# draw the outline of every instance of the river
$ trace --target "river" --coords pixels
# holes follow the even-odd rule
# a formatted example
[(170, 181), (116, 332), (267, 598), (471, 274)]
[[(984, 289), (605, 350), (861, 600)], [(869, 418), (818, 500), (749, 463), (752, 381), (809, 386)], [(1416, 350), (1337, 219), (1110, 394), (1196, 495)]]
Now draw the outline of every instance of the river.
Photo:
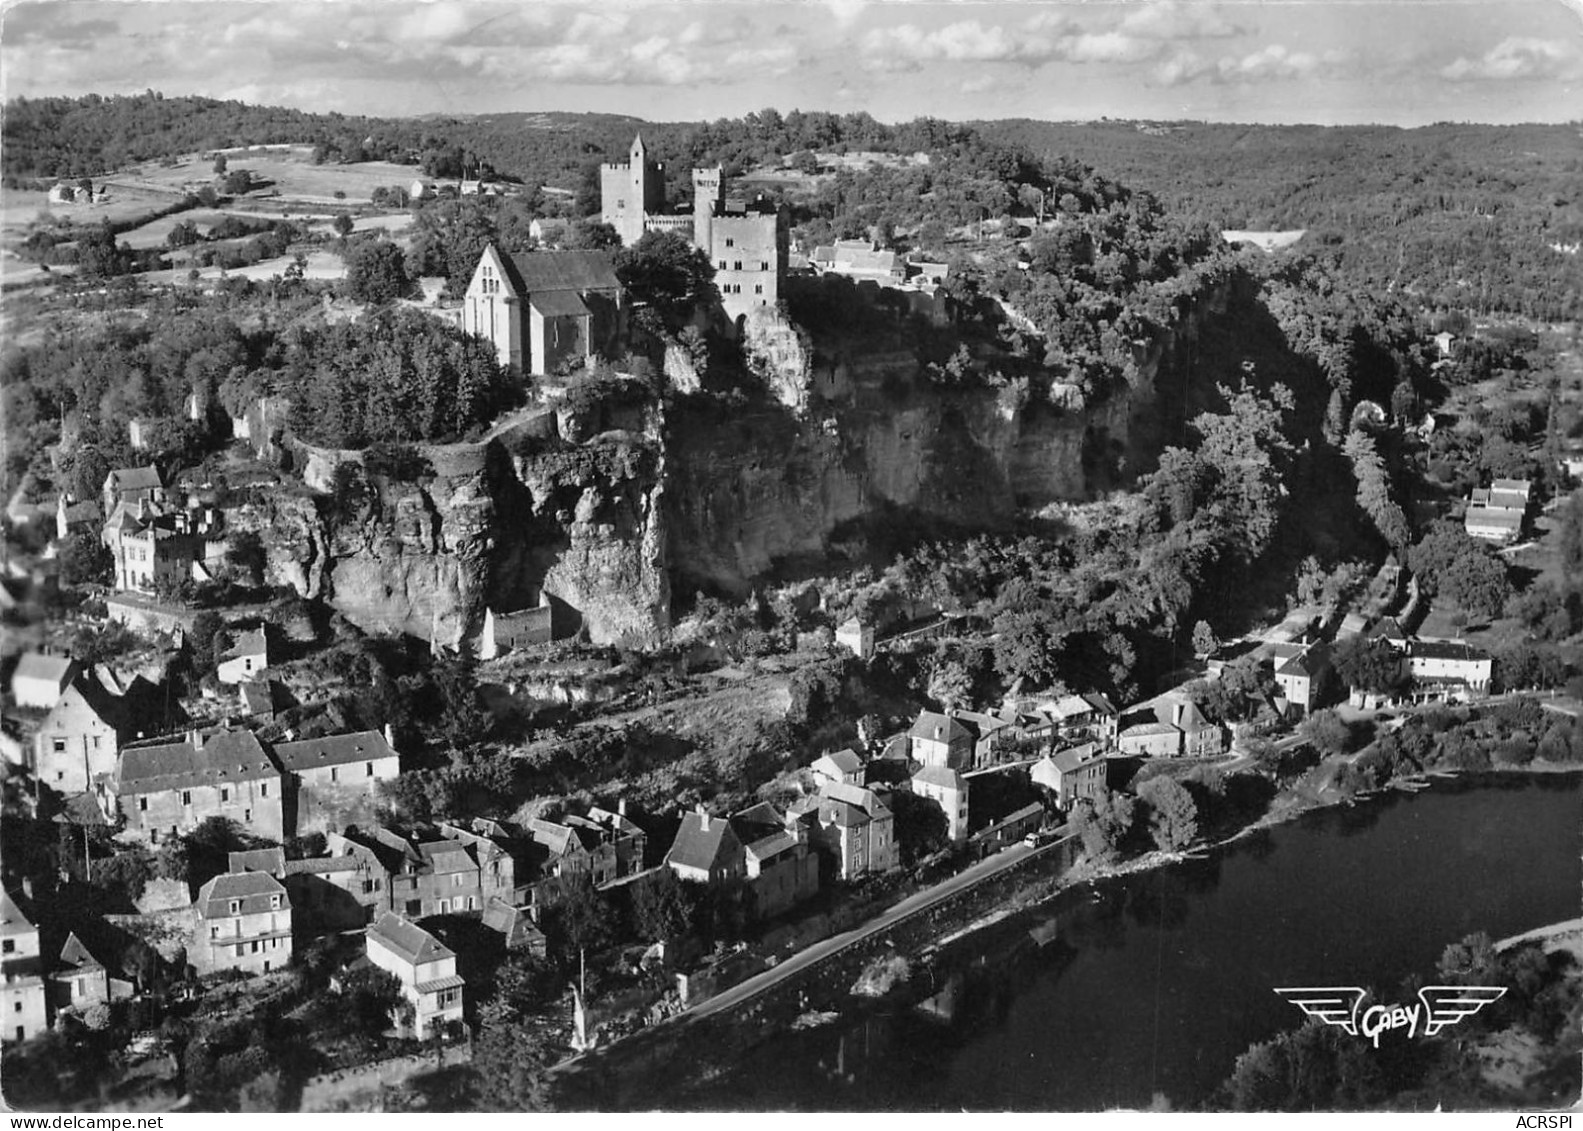
[(845, 1001), (840, 1021), (808, 1031), (781, 1031), (743, 1053), (726, 1073), (663, 1102), (694, 1109), (809, 1110), (1078, 1110), (1147, 1106), (1159, 1094), (1179, 1109), (1203, 1103), (1247, 1046), (1304, 1020), (1299, 1012), (1270, 991), (1274, 986), (1356, 984), (1391, 993), (1411, 974), (1430, 981), (1445, 945), (1479, 929), (1497, 939), (1579, 914), (1583, 894), (1583, 776), (1498, 774), (1441, 783), (1418, 795), (1393, 795), (1317, 812), (1245, 838), (1209, 857), (1068, 892), (1044, 907), (971, 936), (942, 955), (908, 999), (875, 1006)]

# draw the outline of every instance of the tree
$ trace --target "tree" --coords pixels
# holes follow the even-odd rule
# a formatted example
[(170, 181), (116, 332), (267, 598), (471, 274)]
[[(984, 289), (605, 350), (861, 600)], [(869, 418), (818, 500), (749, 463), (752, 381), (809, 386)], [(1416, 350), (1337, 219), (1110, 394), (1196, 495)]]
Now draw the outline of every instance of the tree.
[(114, 564), (113, 554), (102, 542), (97, 532), (92, 530), (80, 530), (69, 536), (60, 551), (61, 578), (67, 585), (108, 584), (112, 579)]
[(267, 563), (267, 552), (261, 537), (257, 531), (242, 530), (232, 534), (228, 540), (226, 555), (226, 566), (237, 575), (240, 583), (249, 586), (256, 586), (262, 583)]
[(213, 165), (213, 172), (218, 176), (222, 176), (226, 174), (228, 166), (228, 160), (227, 155), (223, 153), (218, 153), (215, 158)]
[(948, 822), (945, 812), (934, 800), (905, 791), (895, 791), (890, 796), (894, 835), (901, 862), (904, 867), (910, 867), (948, 844)]
[(621, 244), (621, 238), (612, 225), (591, 220), (578, 220), (568, 226), (563, 242), (566, 249), (605, 250), (619, 248)]
[(1351, 745), (1351, 729), (1334, 709), (1324, 709), (1312, 713), (1304, 720), (1299, 729), (1301, 736), (1323, 754), (1330, 755), (1346, 753)]
[(1442, 953), (1437, 966), (1437, 977), (1449, 983), (1463, 985), (1489, 984), (1499, 965), (1499, 956), (1487, 932), (1480, 931), (1468, 935), (1457, 942), (1448, 945)]
[(1150, 830), (1157, 846), (1163, 851), (1181, 851), (1198, 836), (1198, 816), (1197, 805), (1184, 786), (1173, 777), (1162, 776), (1149, 779), (1138, 791), (1139, 799), (1147, 806)]
[(1349, 688), (1377, 694), (1391, 693), (1402, 687), (1406, 679), (1401, 653), (1384, 640), (1377, 638), (1372, 639), (1359, 635), (1344, 641), (1336, 647), (1333, 658), (1336, 671)]
[(1511, 592), (1505, 564), (1486, 543), (1472, 538), (1460, 527), (1445, 520), (1435, 524), (1407, 552), (1407, 566), (1418, 576), (1420, 588), (1431, 595), (1443, 594), (1474, 616), (1493, 617), (1499, 615)]
[(226, 194), (232, 196), (242, 195), (250, 191), (254, 186), (251, 172), (246, 169), (238, 169), (225, 173), (222, 183), (222, 191)]
[(637, 304), (646, 304), (657, 313), (665, 329), (674, 333), (689, 320), (697, 306), (718, 304), (719, 293), (714, 281), (714, 268), (707, 253), (673, 232), (650, 231), (632, 246), (616, 253), (615, 273)]
[(473, 1096), (477, 1109), (488, 1111), (552, 1111), (550, 1087), (546, 1070), (552, 1060), (537, 1029), (525, 1023), (522, 1017), (503, 1003), (491, 1000), (481, 1010), (481, 1024), (474, 1043), (470, 1070)]
[(1381, 1069), (1368, 1044), (1342, 1033), (1338, 1028), (1313, 1019), (1299, 1029), (1283, 1033), (1270, 1041), (1253, 1045), (1237, 1059), (1234, 1070), (1225, 1085), (1226, 1106), (1235, 1111), (1298, 1111), (1356, 1109), (1378, 1099), (1381, 1087)]
[(1086, 853), (1097, 862), (1104, 863), (1114, 859), (1135, 825), (1136, 807), (1132, 797), (1102, 789), (1092, 798), (1079, 799), (1073, 809), (1072, 818), (1083, 841)]
[(347, 270), (344, 286), (347, 297), (366, 304), (380, 304), (402, 297), (411, 287), (406, 271), (406, 255), (394, 242), (383, 239), (359, 240), (342, 254)]
[(1378, 531), (1393, 548), (1400, 549), (1408, 544), (1410, 533), (1404, 511), (1391, 499), (1389, 477), (1384, 461), (1379, 455), (1373, 438), (1361, 430), (1355, 430), (1347, 435), (1343, 450), (1352, 463), (1357, 485), (1357, 500), (1362, 510), (1368, 515)]
[(116, 241), (114, 232), (107, 219), (99, 226), (92, 229), (79, 241), (77, 263), (79, 277), (88, 280), (103, 280), (124, 274), (130, 269), (130, 258)]
[(217, 613), (211, 610), (205, 610), (196, 615), (185, 639), (194, 669), (201, 675), (206, 674), (214, 668), (218, 658), (216, 646), (217, 640), (223, 639), (223, 622)]
[(1201, 620), (1196, 623), (1192, 635), (1192, 646), (1196, 654), (1201, 657), (1207, 657), (1216, 651), (1219, 646), (1219, 642), (1213, 629), (1206, 621)]
[(669, 867), (664, 867), (633, 886), (631, 891), (634, 922), (638, 935), (653, 942), (673, 939), (687, 931), (692, 924), (696, 908), (696, 902), (687, 888)]
[(580, 951), (599, 951), (613, 943), (617, 936), (618, 920), (614, 910), (605, 896), (595, 889), (590, 874), (581, 874), (557, 879), (550, 887), (546, 909), (546, 932), (553, 950), (564, 964), (574, 960)]
[(353, 218), (348, 213), (341, 213), (336, 215), (332, 223), (333, 228), (338, 235), (344, 238), (352, 232), (355, 226)]

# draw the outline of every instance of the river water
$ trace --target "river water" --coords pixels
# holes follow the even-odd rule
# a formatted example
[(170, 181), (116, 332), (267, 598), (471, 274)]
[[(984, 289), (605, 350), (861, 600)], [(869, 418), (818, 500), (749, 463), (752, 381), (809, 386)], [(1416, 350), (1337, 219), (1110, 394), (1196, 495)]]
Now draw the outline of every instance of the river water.
[(747, 1051), (725, 1074), (679, 1098), (689, 1108), (775, 1110), (1080, 1110), (1146, 1106), (1159, 1094), (1179, 1108), (1203, 1103), (1248, 1045), (1303, 1022), (1300, 1012), (1270, 991), (1277, 985), (1362, 985), (1391, 995), (1410, 974), (1431, 982), (1443, 947), (1478, 929), (1497, 939), (1580, 914), (1583, 903), (1583, 775), (1498, 775), (1438, 784), (1418, 795), (1394, 795), (1313, 814), (1247, 838), (1211, 857), (1068, 892), (1044, 908), (993, 927), (948, 950), (906, 1001), (843, 1008), (841, 1021), (806, 1032), (783, 1031)]

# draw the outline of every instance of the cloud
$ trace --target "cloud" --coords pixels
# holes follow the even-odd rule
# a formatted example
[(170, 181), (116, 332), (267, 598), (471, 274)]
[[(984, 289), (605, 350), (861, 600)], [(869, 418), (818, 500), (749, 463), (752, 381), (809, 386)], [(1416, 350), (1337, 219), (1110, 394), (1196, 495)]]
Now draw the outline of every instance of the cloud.
[(1583, 74), (1583, 57), (1574, 45), (1565, 41), (1523, 37), (1507, 37), (1477, 60), (1460, 57), (1440, 70), (1439, 75), (1453, 82), (1575, 78)]
[(1348, 52), (1332, 50), (1320, 53), (1291, 49), (1281, 44), (1271, 44), (1251, 52), (1208, 59), (1189, 49), (1172, 52), (1153, 69), (1151, 85), (1178, 86), (1201, 80), (1216, 84), (1248, 84), (1299, 80), (1309, 78), (1335, 78), (1351, 72), (1357, 58)]
[[(903, 71), (943, 62), (1042, 64), (1057, 61), (1081, 64), (1135, 64), (1159, 58), (1174, 46), (1196, 40), (1225, 38), (1243, 34), (1244, 29), (1221, 15), (1218, 4), (1162, 0), (1133, 5), (1107, 6), (1097, 18), (1090, 12), (1080, 21), (1068, 11), (1044, 11), (1018, 23), (988, 23), (975, 18), (928, 30), (912, 22), (871, 29), (861, 37), (859, 46), (868, 65), (881, 70)], [(1079, 11), (1088, 5), (1074, 4), (1068, 7)]]

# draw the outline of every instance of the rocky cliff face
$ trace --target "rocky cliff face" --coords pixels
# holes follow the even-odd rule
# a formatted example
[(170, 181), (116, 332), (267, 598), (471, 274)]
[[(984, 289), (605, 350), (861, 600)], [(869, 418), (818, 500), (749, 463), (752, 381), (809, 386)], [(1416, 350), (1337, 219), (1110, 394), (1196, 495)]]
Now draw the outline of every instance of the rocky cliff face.
[(1051, 502), (1089, 499), (1151, 470), (1162, 445), (1177, 440), (1187, 404), (1181, 386), (1199, 319), (1215, 314), (1217, 299), (1210, 295), (1175, 334), (1139, 349), (1129, 379), (1098, 404), (1020, 404), (991, 390), (942, 390), (921, 379), (909, 354), (848, 352), (825, 374), (810, 362), (811, 349), (785, 334), (761, 333), (748, 343), (758, 358), (785, 363), (764, 376), (782, 407), (724, 421), (699, 415), (673, 418), (668, 492), (673, 563), (679, 583), (741, 593), (775, 567), (819, 562), (842, 527), (890, 510), (971, 529), (992, 529)]
[(910, 350), (845, 342), (835, 349), (773, 319), (751, 324), (745, 346), (763, 373), (774, 400), (744, 411), (692, 397), (665, 422), (656, 408), (629, 400), (612, 408), (567, 405), (521, 414), (480, 443), (421, 447), (394, 454), (331, 452), (289, 443), (293, 468), (309, 490), (258, 493), (232, 520), (234, 527), (259, 530), (266, 544), (270, 579), (327, 601), (364, 629), (407, 633), (454, 648), (474, 644), (487, 608), (506, 613), (550, 597), (557, 637), (584, 627), (595, 642), (653, 640), (668, 626), (671, 581), (740, 593), (777, 568), (824, 563), (836, 542), (880, 515), (931, 520), (968, 529), (991, 529), (1054, 501), (1088, 499), (1151, 470), (1162, 444), (1178, 441), (1205, 375), (1191, 373), (1198, 323), (1224, 307), (1210, 294), (1173, 334), (1139, 350), (1125, 381), (1098, 403), (1084, 403), (1074, 386), (1034, 403), (988, 389), (947, 390), (921, 380)]
[[(510, 611), (536, 604), (541, 591), (551, 598), (558, 636), (585, 628), (595, 642), (645, 638), (668, 624), (669, 593), (662, 508), (662, 465), (657, 441), (642, 433), (606, 430), (577, 445), (562, 439), (554, 412), (536, 414), (480, 443), (415, 447), (381, 457), (292, 445), (293, 468), (313, 494), (283, 494), (249, 503), (235, 518), (240, 526), (262, 530), (271, 578), (311, 597), (321, 597), (364, 630), (407, 633), (452, 648), (471, 645), (482, 627), (484, 610)], [(578, 421), (579, 433), (594, 431), (598, 422)]]

